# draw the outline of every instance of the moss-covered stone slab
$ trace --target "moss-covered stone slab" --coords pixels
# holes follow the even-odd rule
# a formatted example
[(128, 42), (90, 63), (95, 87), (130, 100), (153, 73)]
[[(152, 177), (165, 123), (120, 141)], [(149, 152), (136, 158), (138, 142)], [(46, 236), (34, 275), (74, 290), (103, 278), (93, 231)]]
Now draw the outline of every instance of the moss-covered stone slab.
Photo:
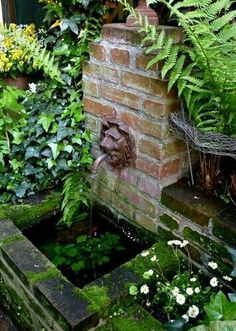
[(78, 288), (75, 292), (75, 287), (69, 282), (63, 279), (57, 278), (49, 278), (38, 282), (35, 285), (36, 295), (42, 304), (54, 315), (56, 320), (63, 328), (63, 330), (71, 330), (80, 331), (87, 330), (94, 325), (98, 324), (98, 319), (97, 315), (90, 311), (89, 307), (91, 303), (82, 292)]
[(3, 257), (7, 263), (24, 282), (28, 282), (29, 278), (29, 273), (34, 274), (38, 274), (44, 272), (46, 272), (51, 269), (55, 268), (55, 266), (35, 247), (29, 240), (22, 236), (18, 238), (13, 237), (8, 241), (4, 243), (1, 247)]
[(115, 315), (111, 315), (109, 319), (106, 324), (96, 329), (99, 331), (164, 331), (162, 324), (157, 320), (153, 318), (150, 314), (139, 305), (136, 304), (125, 310), (122, 314)]
[(227, 209), (227, 205), (222, 201), (216, 198), (214, 198), (200, 191), (194, 187), (190, 187), (182, 182), (178, 182), (163, 189), (161, 197), (161, 203), (168, 208), (175, 212), (177, 212), (195, 223), (205, 227), (209, 226), (209, 220), (214, 219)]
[(0, 221), (8, 219), (12, 220), (17, 226), (21, 230), (31, 226), (36, 223), (43, 219), (48, 218), (52, 216), (56, 213), (60, 211), (61, 199), (62, 199), (60, 191), (53, 191), (46, 194), (39, 195), (27, 203), (17, 204), (0, 204)]

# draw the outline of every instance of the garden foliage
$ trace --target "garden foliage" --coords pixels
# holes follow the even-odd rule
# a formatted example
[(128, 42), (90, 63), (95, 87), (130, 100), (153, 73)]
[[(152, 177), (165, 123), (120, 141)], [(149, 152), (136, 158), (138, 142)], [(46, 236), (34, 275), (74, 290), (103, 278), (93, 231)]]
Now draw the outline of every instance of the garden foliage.
[[(16, 60), (15, 68), (19, 68), (19, 73), (35, 72), (31, 78), (35, 83), (31, 84), (29, 91), (22, 91), (6, 86), (2, 82), (0, 104), (1, 117), (0, 124), (0, 143), (2, 147), (0, 157), (0, 202), (20, 200), (38, 191), (50, 188), (60, 183), (65, 175), (76, 176), (82, 180), (77, 181), (78, 187), (66, 186), (65, 191), (65, 199), (63, 205), (65, 209), (65, 219), (70, 211), (70, 218), (69, 223), (73, 216), (70, 207), (75, 212), (72, 201), (78, 207), (86, 201), (86, 199), (80, 199), (74, 194), (75, 190), (86, 192), (87, 187), (83, 181), (83, 174), (92, 162), (89, 152), (90, 146), (90, 134), (85, 131), (82, 101), (82, 62), (89, 56), (89, 42), (96, 39), (99, 35), (101, 26), (102, 6), (95, 1), (73, 1), (72, 5), (69, 1), (44, 1), (46, 14), (45, 21), (45, 28), (38, 32), (38, 40), (41, 48), (35, 46), (33, 39), (31, 46), (35, 49), (27, 57), (27, 61), (22, 68), (18, 66), (20, 59)], [(58, 68), (59, 78), (54, 74), (56, 71), (51, 68)], [(14, 31), (18, 29), (14, 25)], [(70, 206), (66, 204), (70, 201)]]
[(81, 270), (92, 271), (94, 267), (103, 265), (109, 263), (110, 259), (110, 255), (116, 251), (120, 251), (125, 250), (121, 243), (118, 235), (107, 232), (98, 237), (94, 237), (86, 235), (81, 235), (77, 237), (76, 242), (69, 244), (50, 243), (41, 247), (45, 253), (52, 261), (57, 267), (64, 267), (78, 274)]
[(173, 86), (177, 86), (179, 96), (183, 98), (190, 118), (194, 121), (196, 127), (200, 130), (207, 132), (216, 132), (225, 133), (234, 136), (236, 133), (236, 113), (235, 109), (236, 95), (236, 71), (235, 67), (236, 59), (236, 51), (235, 47), (236, 37), (236, 26), (234, 22), (236, 15), (236, 10), (232, 9), (232, 0), (195, 0), (150, 0), (146, 3), (153, 4), (162, 3), (169, 9), (172, 20), (176, 20), (179, 27), (183, 28), (184, 35), (182, 41), (176, 43), (171, 34), (167, 35), (165, 31), (150, 25), (130, 7), (127, 0), (118, 0), (134, 15), (142, 26), (142, 30), (147, 34), (142, 43), (153, 44), (147, 48), (147, 53), (155, 53), (152, 60), (149, 63), (149, 67), (160, 61), (164, 61), (161, 71), (161, 79), (168, 78), (168, 89), (170, 90)]

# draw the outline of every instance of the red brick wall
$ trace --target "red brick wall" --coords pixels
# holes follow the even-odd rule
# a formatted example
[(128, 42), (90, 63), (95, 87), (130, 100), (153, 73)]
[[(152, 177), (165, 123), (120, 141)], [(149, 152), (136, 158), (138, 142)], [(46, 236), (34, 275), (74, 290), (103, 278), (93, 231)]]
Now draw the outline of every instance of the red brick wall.
[[(168, 93), (166, 81), (161, 81), (159, 77), (158, 65), (153, 66), (150, 70), (146, 70), (146, 65), (150, 59), (150, 55), (145, 55), (145, 49), (140, 47), (141, 36), (137, 28), (128, 28), (121, 24), (104, 25), (102, 40), (98, 43), (92, 43), (90, 60), (84, 64), (83, 72), (84, 104), (87, 127), (91, 129), (93, 136), (93, 152), (94, 156), (100, 155), (99, 143), (101, 120), (111, 117), (124, 121), (129, 127), (135, 139), (137, 157), (135, 166), (124, 170), (119, 174), (107, 164), (103, 163), (96, 181), (97, 186), (96, 191), (99, 202), (108, 206), (117, 214), (141, 225), (154, 232), (159, 224), (158, 220), (162, 208), (159, 202), (160, 193), (162, 188), (169, 184), (177, 181), (186, 169), (186, 153), (184, 144), (171, 135), (168, 124), (168, 116), (170, 112), (178, 108), (178, 101), (174, 92)], [(167, 27), (167, 33), (172, 33), (177, 39), (181, 39), (181, 31), (174, 28)]]

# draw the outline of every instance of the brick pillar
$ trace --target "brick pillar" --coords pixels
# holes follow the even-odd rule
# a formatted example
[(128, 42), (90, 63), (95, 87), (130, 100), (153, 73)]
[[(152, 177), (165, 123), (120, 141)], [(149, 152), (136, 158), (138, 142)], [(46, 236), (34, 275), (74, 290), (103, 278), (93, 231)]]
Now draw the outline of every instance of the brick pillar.
[[(171, 135), (168, 125), (168, 114), (179, 106), (175, 92), (167, 93), (167, 82), (160, 81), (158, 64), (147, 70), (146, 66), (151, 57), (150, 55), (145, 55), (145, 49), (140, 47), (142, 36), (135, 27), (127, 27), (122, 24), (108, 24), (103, 27), (102, 40), (98, 43), (92, 43), (90, 60), (83, 66), (84, 102), (87, 127), (91, 129), (93, 136), (93, 153), (95, 157), (101, 153), (99, 147), (101, 120), (111, 117), (124, 121), (129, 127), (135, 139), (137, 157), (135, 166), (124, 170), (119, 173), (105, 163), (101, 166), (97, 180), (96, 194), (100, 203), (110, 207), (115, 214), (135, 222), (152, 231), (156, 231), (162, 209), (159, 199), (162, 188), (177, 181), (183, 174), (187, 167), (186, 156), (186, 149), (184, 144)], [(174, 36), (178, 40), (183, 37), (180, 29), (165, 26), (166, 31)]]

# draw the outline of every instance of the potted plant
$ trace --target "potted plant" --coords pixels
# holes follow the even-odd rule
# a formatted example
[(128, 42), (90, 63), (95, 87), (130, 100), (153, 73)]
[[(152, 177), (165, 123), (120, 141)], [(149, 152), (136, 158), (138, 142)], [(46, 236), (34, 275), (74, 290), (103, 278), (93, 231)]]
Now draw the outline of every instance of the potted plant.
[(45, 49), (37, 35), (34, 24), (22, 26), (23, 25), (18, 26), (13, 23), (8, 26), (10, 27), (2, 26), (0, 28), (0, 39), (1, 43), (0, 56), (0, 77), (4, 80), (7, 85), (11, 85), (25, 89), (28, 87), (28, 75), (37, 71), (42, 70), (47, 75), (54, 79), (61, 80), (57, 66), (51, 53)]

